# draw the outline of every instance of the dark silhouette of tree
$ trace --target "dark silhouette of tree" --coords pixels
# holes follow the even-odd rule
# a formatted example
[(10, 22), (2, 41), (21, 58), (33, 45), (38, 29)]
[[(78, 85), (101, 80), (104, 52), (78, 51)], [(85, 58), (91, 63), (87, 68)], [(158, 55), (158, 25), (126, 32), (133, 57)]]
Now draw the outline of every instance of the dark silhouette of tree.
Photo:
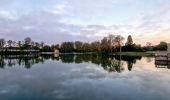
[(127, 61), (128, 69), (130, 71), (131, 71), (133, 66), (133, 62), (129, 61)]
[(73, 63), (74, 61), (74, 55), (72, 54), (68, 55), (61, 55), (60, 58), (61, 56), (61, 61), (65, 63)]
[(84, 43), (82, 47), (83, 52), (91, 52), (91, 45), (88, 43)]
[(4, 68), (6, 64), (3, 57), (1, 55), (0, 62), (0, 68)]
[(165, 42), (163, 41), (162, 40), (159, 44), (154, 47), (154, 50), (161, 50), (162, 51), (167, 50), (168, 46), (169, 45)]
[(61, 52), (65, 52), (65, 53), (69, 52), (73, 52), (74, 50), (74, 43), (72, 42), (64, 42), (62, 43), (60, 48)]
[(7, 42), (9, 47), (13, 47), (12, 46), (13, 41), (12, 40), (8, 40)]
[(83, 48), (82, 50), (83, 44), (84, 43), (80, 41), (76, 41), (75, 44), (75, 51), (78, 52), (82, 52)]
[(52, 52), (53, 51), (51, 47), (47, 45), (45, 46), (43, 46), (42, 51), (45, 52)]
[(31, 45), (32, 39), (30, 37), (26, 37), (24, 40), (26, 45)]
[(133, 40), (131, 35), (129, 35), (127, 39), (127, 41), (125, 45), (128, 46), (134, 45), (133, 44)]
[(55, 49), (58, 49), (59, 51), (60, 47), (59, 44), (55, 44), (57, 45), (52, 45), (51, 48), (54, 52)]
[(5, 44), (6, 44), (5, 39), (0, 39), (0, 48), (3, 48)]
[(106, 53), (110, 51), (109, 45), (107, 37), (104, 37), (101, 41), (101, 51), (104, 53)]
[(91, 48), (92, 52), (100, 52), (101, 51), (100, 48), (100, 42), (99, 41), (95, 41), (91, 43)]
[[(88, 52), (92, 53), (102, 53), (107, 54), (114, 53), (118, 54), (118, 52), (125, 51), (131, 51), (140, 52), (149, 51), (156, 50), (154, 51), (160, 50), (162, 51), (167, 50), (167, 43), (165, 42), (160, 42), (160, 44), (153, 46), (149, 41), (146, 46), (143, 47), (140, 45), (133, 43), (133, 40), (131, 35), (128, 36), (127, 41), (124, 46), (123, 41), (124, 39), (125, 38), (120, 35), (111, 35), (111, 34), (107, 36), (98, 41), (88, 42), (74, 41), (76, 42), (62, 42), (60, 46), (60, 44), (49, 45), (45, 45), (45, 43), (44, 42), (40, 42), (32, 41), (33, 40), (29, 37), (25, 38), (24, 41), (19, 41), (16, 46), (16, 42), (12, 40), (7, 41), (8, 45), (8, 47), (5, 47), (4, 47), (6, 43), (4, 39), (0, 39), (0, 48), (4, 48), (0, 50), (1, 55), (2, 54), (15, 54), (14, 51), (22, 51), (17, 53), (18, 54), (26, 53), (24, 52), (23, 51), (27, 51), (28, 54), (32, 52), (29, 51), (35, 51), (42, 52), (40, 51), (47, 52), (53, 52), (58, 49), (61, 53), (67, 53), (80, 52), (84, 53)], [(10, 47), (10, 50), (9, 51), (8, 48), (9, 47)], [(15, 49), (13, 50), (11, 50), (11, 49)]]

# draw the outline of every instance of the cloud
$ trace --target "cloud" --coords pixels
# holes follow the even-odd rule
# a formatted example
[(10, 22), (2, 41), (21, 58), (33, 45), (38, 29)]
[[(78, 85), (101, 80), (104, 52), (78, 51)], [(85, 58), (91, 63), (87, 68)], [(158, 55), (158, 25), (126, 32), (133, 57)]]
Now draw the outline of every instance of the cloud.
[[(1, 27), (0, 32), (1, 37), (4, 37), (8, 39), (9, 39), (9, 34), (11, 38), (18, 39), (16, 38), (22, 39), (28, 36), (40, 41), (41, 40), (43, 40), (49, 43), (56, 43), (64, 41), (82, 40), (87, 41), (89, 40), (89, 42), (91, 38), (87, 38), (88, 34), (92, 34), (95, 33), (96, 29), (88, 30), (87, 27), (83, 26), (80, 26), (72, 24), (64, 23), (60, 22), (61, 19), (62, 21), (62, 15), (59, 14), (59, 15), (49, 12), (43, 11), (39, 11), (41, 12), (36, 12), (36, 13), (25, 16), (20, 17), (20, 19), (14, 21), (12, 20), (2, 20), (4, 21), (0, 26)], [(95, 27), (94, 25), (93, 27)]]
[(0, 10), (0, 17), (5, 18), (12, 19), (13, 20), (17, 19), (17, 18), (16, 14), (10, 11), (6, 10)]
[(71, 6), (67, 3), (69, 2), (61, 2), (61, 3), (51, 6), (46, 6), (42, 8), (43, 10), (56, 14), (63, 14), (67, 15), (68, 14), (67, 9), (71, 9)]
[[(170, 13), (168, 10), (170, 7), (167, 3), (167, 5), (159, 0), (154, 5), (146, 2), (145, 0), (142, 2), (138, 0), (125, 0), (127, 1), (119, 0), (105, 0), (107, 1), (99, 0), (100, 1), (94, 0), (75, 0), (71, 1), (67, 0), (63, 1), (55, 0), (49, 0), (48, 2), (45, 0), (33, 2), (32, 0), (24, 1), (28, 3), (24, 7), (24, 2), (19, 2), (21, 0), (16, 0), (12, 2), (8, 2), (4, 0), (0, 2), (4, 3), (0, 8), (0, 37), (8, 39), (18, 40), (22, 40), (27, 36), (31, 37), (36, 41), (44, 41), (50, 44), (55, 43), (60, 43), (63, 41), (73, 41), (77, 40), (86, 41), (91, 41), (98, 40), (105, 36), (109, 34), (116, 34), (116, 35), (120, 34), (126, 37), (130, 34), (133, 36), (135, 42), (140, 44), (145, 45), (145, 43), (150, 41), (154, 44), (156, 44), (160, 41), (165, 41), (170, 42), (167, 36), (170, 35), (169, 21), (170, 23)], [(145, 4), (148, 9), (142, 8), (141, 7)], [(133, 7), (128, 6), (132, 5)]]

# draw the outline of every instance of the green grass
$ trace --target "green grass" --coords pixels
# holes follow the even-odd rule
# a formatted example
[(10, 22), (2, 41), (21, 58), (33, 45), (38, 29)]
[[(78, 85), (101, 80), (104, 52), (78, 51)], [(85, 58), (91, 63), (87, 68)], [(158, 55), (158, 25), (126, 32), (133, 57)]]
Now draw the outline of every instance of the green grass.
[(154, 56), (154, 53), (152, 52), (124, 52), (118, 53), (120, 52), (114, 54), (116, 55), (129, 56)]

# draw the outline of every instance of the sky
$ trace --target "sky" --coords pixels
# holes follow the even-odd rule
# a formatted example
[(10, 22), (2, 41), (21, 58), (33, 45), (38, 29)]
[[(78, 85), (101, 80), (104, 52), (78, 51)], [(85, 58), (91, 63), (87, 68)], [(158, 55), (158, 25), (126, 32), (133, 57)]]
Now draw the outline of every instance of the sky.
[(24, 40), (25, 37), (31, 37), (35, 41), (39, 42), (43, 41), (48, 44), (53, 44), (60, 43), (64, 41), (80, 41), (89, 42), (99, 40), (105, 36), (109, 34), (117, 35), (121, 35), (125, 38), (125, 42), (128, 35), (132, 35), (133, 40), (136, 44), (140, 44), (144, 45), (148, 42), (151, 42), (153, 44), (157, 44), (162, 41), (170, 42), (170, 6), (170, 0), (0, 0), (0, 38), (4, 38), (7, 40), (11, 39), (16, 41), (20, 40)]

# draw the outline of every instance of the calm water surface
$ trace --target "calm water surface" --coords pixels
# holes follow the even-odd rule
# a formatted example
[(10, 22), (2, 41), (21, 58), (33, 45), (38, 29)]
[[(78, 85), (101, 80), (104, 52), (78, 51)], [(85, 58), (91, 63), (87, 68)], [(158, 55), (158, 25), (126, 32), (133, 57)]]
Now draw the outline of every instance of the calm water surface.
[(14, 56), (0, 56), (0, 100), (129, 100), (170, 100), (170, 70), (167, 62), (156, 62), (156, 65), (153, 57), (118, 57), (95, 55), (63, 55), (59, 57), (49, 56)]

